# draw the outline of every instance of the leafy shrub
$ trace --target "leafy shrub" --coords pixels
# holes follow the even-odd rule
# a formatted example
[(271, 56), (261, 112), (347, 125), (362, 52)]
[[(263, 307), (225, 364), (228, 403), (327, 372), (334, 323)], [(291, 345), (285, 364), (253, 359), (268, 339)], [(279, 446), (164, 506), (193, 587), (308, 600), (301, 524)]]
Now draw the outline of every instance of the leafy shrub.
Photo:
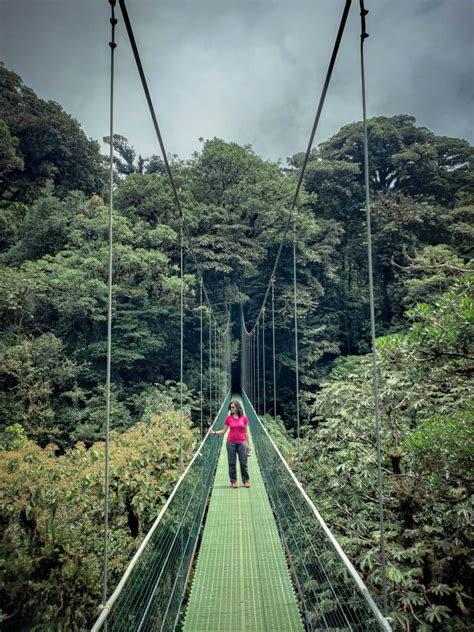
[[(453, 280), (450, 288), (436, 299), (432, 305), (419, 304), (408, 313), (414, 322), (406, 335), (396, 334), (378, 339), (380, 415), (389, 610), (396, 630), (432, 630), (467, 631), (472, 623), (469, 592), (473, 578), (469, 563), (472, 541), (470, 537), (470, 511), (473, 486), (474, 442), (474, 420), (472, 396), (472, 279)], [(381, 593), (380, 542), (377, 491), (377, 467), (371, 356), (340, 359), (318, 395), (305, 403), (311, 422), (303, 442), (302, 458), (303, 476), (329, 526), (337, 532), (343, 548), (361, 572), (375, 595)]]
[[(1, 444), (11, 449), (3, 450), (0, 468), (0, 517), (2, 532), (0, 547), (2, 563), (2, 600), (14, 627), (15, 617), (26, 618), (33, 629), (82, 630), (91, 625), (101, 598), (101, 586), (104, 508), (104, 443), (100, 442), (87, 449), (80, 443), (60, 456), (56, 456), (56, 446), (52, 445), (43, 448), (24, 438), (20, 429), (5, 432)], [(148, 423), (141, 423), (121, 434), (112, 431), (110, 440), (109, 587), (115, 585), (177, 480), (179, 459), (179, 415), (172, 412), (158, 416), (151, 415)], [(195, 448), (197, 436), (186, 419), (183, 437), (185, 461), (189, 459)], [(11, 442), (12, 433), (17, 438)]]

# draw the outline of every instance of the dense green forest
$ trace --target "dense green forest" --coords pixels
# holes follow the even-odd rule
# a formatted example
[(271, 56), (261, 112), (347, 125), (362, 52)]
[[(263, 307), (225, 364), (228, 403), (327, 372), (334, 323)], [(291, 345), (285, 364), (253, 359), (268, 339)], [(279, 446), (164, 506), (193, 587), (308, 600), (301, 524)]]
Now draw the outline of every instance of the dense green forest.
[[(43, 101), (13, 73), (0, 64), (0, 189), (1, 429), (0, 524), (2, 528), (0, 590), (5, 630), (84, 630), (94, 618), (101, 595), (104, 393), (106, 350), (107, 250), (107, 166), (99, 147), (57, 103)], [(384, 486), (390, 608), (395, 630), (467, 631), (472, 625), (471, 565), (474, 421), (472, 396), (473, 340), (474, 149), (465, 140), (437, 136), (405, 114), (369, 120), (370, 176), (380, 388)], [(302, 415), (302, 477), (312, 498), (375, 595), (381, 590), (375, 442), (371, 380), (367, 255), (363, 178), (363, 126), (355, 121), (312, 150), (297, 214), (298, 302)], [(179, 453), (176, 441), (179, 367), (179, 218), (161, 158), (139, 156), (122, 136), (114, 138), (115, 154), (111, 489), (111, 585), (115, 584), (177, 478)], [(218, 320), (224, 324), (229, 310), (237, 318), (240, 302), (252, 326), (269, 280), (303, 155), (288, 158), (288, 165), (262, 160), (251, 148), (213, 138), (188, 160), (170, 157), (195, 252)], [(276, 360), (279, 421), (263, 417), (291, 463), (296, 458), (294, 436), (295, 402), (292, 272), (292, 238), (289, 234), (276, 275)], [(186, 458), (190, 457), (199, 441), (199, 286), (189, 246), (185, 253), (185, 330)], [(204, 388), (220, 377), (216, 368), (210, 377), (206, 345)], [(272, 412), (271, 366), (267, 366), (268, 412)], [(206, 422), (215, 405), (206, 401)], [(238, 339), (233, 343), (234, 361), (238, 362)]]

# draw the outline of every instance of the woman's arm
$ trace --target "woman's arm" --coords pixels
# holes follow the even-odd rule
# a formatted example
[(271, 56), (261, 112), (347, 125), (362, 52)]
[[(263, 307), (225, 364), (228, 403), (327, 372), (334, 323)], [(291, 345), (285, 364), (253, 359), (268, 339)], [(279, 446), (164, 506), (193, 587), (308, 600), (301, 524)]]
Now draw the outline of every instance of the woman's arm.
[(249, 451), (251, 447), (250, 444), (250, 434), (248, 431), (248, 426), (246, 425), (245, 424), (244, 429), (246, 438), (247, 448)]
[(217, 434), (223, 434), (225, 435), (229, 429), (229, 425), (225, 425), (222, 429), (218, 431), (210, 430), (209, 433), (214, 435)]

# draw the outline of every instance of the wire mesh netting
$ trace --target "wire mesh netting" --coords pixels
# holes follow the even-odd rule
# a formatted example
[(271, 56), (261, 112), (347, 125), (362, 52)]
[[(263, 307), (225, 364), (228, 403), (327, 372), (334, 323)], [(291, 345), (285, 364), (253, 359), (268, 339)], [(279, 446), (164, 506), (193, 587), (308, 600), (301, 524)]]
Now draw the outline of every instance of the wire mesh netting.
[(301, 599), (307, 627), (311, 630), (318, 630), (366, 632), (390, 629), (380, 612), (369, 604), (370, 596), (366, 596), (351, 574), (348, 567), (330, 539), (266, 431), (245, 394), (242, 395), (251, 426), (252, 434), (265, 485), (273, 507), (280, 533), (290, 558)]
[[(199, 451), (181, 480), (159, 522), (155, 525), (147, 543), (137, 560), (118, 595), (111, 598), (112, 605), (108, 614), (94, 629), (105, 629), (104, 622), (108, 632), (135, 632), (160, 631), (165, 632), (174, 630), (179, 615), (188, 573), (199, 537), (202, 520), (214, 478), (221, 442), (207, 436), (203, 442)], [(215, 421), (223, 421), (227, 413), (228, 395)]]

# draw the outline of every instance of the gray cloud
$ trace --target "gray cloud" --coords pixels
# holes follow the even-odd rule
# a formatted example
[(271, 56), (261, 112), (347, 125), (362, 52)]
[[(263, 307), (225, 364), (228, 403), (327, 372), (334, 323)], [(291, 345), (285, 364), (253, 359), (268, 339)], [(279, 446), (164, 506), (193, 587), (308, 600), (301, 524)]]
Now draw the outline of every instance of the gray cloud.
[[(258, 154), (270, 159), (284, 158), (305, 148), (345, 0), (278, 1), (262, 0), (207, 0), (155, 2), (128, 0), (127, 4), (168, 151), (185, 158), (200, 147), (198, 138), (216, 136), (243, 144), (251, 143)], [(473, 142), (473, 3), (469, 0), (367, 0), (369, 38), (366, 45), (368, 96), (368, 112), (370, 116), (408, 113), (438, 134), (463, 137)], [(80, 121), (89, 136), (99, 139), (108, 133), (109, 29), (109, 4), (104, 0), (41, 0), (1, 0), (0, 58), (43, 98), (55, 100)], [(343, 125), (361, 118), (359, 66), (359, 27), (358, 2), (354, 0), (316, 141), (325, 140)], [(119, 10), (117, 60), (116, 131), (126, 136), (143, 156), (159, 151)]]

